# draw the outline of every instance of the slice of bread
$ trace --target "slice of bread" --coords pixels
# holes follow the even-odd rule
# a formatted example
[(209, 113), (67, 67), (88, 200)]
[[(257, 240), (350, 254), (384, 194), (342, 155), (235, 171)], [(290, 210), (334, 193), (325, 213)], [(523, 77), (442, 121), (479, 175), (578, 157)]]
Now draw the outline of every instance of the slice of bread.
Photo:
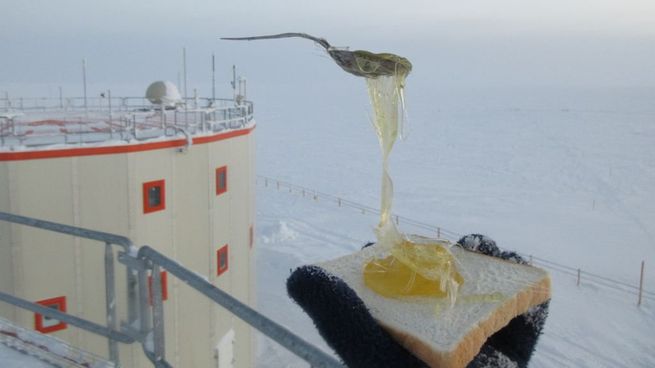
[(362, 272), (364, 264), (374, 258), (374, 247), (368, 247), (359, 252), (316, 265), (347, 282), (363, 301), (373, 317), (403, 346), (431, 367), (448, 368), (464, 367), (476, 356), (487, 339), (510, 322), (513, 318), (550, 299), (550, 278), (547, 272), (538, 268), (483, 255), (455, 247), (451, 249), (458, 262), (458, 270), (465, 280), (459, 291), (457, 301), (452, 308), (446, 298), (440, 299), (425, 297), (399, 298), (386, 298), (369, 289), (364, 283)]

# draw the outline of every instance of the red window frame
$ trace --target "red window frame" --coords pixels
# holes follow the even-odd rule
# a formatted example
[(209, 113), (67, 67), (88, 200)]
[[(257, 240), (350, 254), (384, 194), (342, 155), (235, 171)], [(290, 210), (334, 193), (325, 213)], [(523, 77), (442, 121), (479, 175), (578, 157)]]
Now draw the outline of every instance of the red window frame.
[[(162, 210), (166, 209), (165, 208), (166, 201), (165, 188), (165, 180), (162, 179), (143, 183), (143, 212), (144, 214)], [(149, 197), (149, 193), (151, 189), (159, 186), (160, 190), (160, 201), (159, 205), (154, 206), (150, 205)]]
[[(224, 166), (216, 168), (215, 175), (215, 180), (216, 194), (217, 196), (227, 192), (228, 188), (228, 175), (227, 166)], [(221, 174), (224, 178), (224, 180), (223, 185), (221, 185)]]
[[(59, 321), (59, 323), (49, 326), (44, 323), (46, 318), (42, 314), (36, 313), (34, 315), (34, 322), (35, 330), (44, 333), (49, 333), (57, 331), (66, 329), (67, 325), (65, 322)], [(48, 307), (53, 307), (58, 310), (65, 313), (67, 311), (66, 300), (66, 296), (60, 296), (35, 302), (38, 304)]]
[[(162, 297), (162, 301), (166, 301), (168, 299), (167, 282), (167, 272), (165, 271), (161, 271), (160, 273), (161, 287)], [(148, 275), (148, 294), (149, 304), (153, 305), (152, 304), (153, 300), (152, 285), (153, 281), (152, 279), (152, 275)]]
[[(216, 257), (217, 272), (217, 276), (219, 276), (228, 270), (229, 266), (229, 248), (228, 244), (225, 244), (224, 246), (217, 250)], [(225, 262), (224, 266), (221, 266), (221, 260), (223, 256), (225, 261)]]

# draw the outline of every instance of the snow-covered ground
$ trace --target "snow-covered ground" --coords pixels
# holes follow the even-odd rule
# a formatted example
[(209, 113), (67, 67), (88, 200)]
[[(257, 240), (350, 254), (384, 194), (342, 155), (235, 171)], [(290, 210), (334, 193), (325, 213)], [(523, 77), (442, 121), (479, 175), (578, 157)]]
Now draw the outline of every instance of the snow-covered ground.
[[(395, 186), (394, 213), (463, 234), (478, 232), (494, 238), (502, 248), (516, 250), (634, 285), (638, 284), (640, 262), (646, 260), (645, 288), (655, 290), (655, 110), (621, 103), (617, 97), (594, 101), (594, 108), (578, 100), (551, 104), (522, 106), (514, 104), (487, 106), (444, 107), (421, 96), (410, 98), (410, 136), (397, 144), (391, 157), (391, 170)], [(367, 121), (364, 82), (359, 85), (361, 96), (355, 101), (344, 101), (338, 93), (313, 103), (301, 113), (280, 103), (268, 93), (257, 109), (258, 173), (342, 197), (378, 208), (380, 157), (374, 132)], [(257, 192), (258, 308), (305, 338), (329, 351), (306, 315), (286, 296), (285, 281), (293, 267), (333, 258), (358, 250), (366, 242), (372, 240), (377, 217), (282, 188), (279, 192), (273, 182), (266, 187), (260, 179)], [(650, 298), (638, 308), (636, 295), (613, 290), (584, 279), (578, 287), (574, 276), (552, 271), (553, 293), (549, 319), (530, 366), (536, 367), (655, 367), (655, 300)], [(304, 367), (308, 365), (262, 337), (258, 349), (259, 367)], [(430, 234), (401, 224), (403, 231)]]

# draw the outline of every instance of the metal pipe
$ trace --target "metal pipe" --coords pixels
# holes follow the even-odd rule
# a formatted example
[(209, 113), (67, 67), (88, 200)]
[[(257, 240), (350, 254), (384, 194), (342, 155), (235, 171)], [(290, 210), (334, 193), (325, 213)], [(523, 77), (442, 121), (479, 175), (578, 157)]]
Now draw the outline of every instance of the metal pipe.
[(0, 292), (0, 300), (7, 303), (66, 323), (82, 329), (123, 343), (130, 344), (136, 340), (133, 337), (121, 332), (110, 329), (106, 327), (60, 311), (55, 309), (25, 300), (3, 292)]
[[(114, 258), (112, 246), (110, 243), (105, 243), (105, 279), (106, 313), (107, 327), (111, 330), (116, 330), (117, 319), (116, 314), (115, 274), (114, 271)], [(119, 366), (119, 356), (118, 347), (116, 341), (109, 339), (108, 341), (109, 357), (112, 362)]]
[(321, 350), (307, 342), (284, 327), (271, 320), (205, 280), (200, 276), (148, 246), (144, 246), (139, 249), (138, 258), (142, 260), (150, 260), (154, 263), (159, 265), (197, 291), (211, 299), (239, 318), (308, 362), (314, 367), (344, 367), (337, 360)]
[(148, 303), (150, 296), (147, 279), (147, 270), (143, 269), (138, 271), (138, 279), (139, 301), (139, 309), (140, 331), (144, 338), (150, 331), (151, 327), (151, 322), (150, 311)]
[(131, 240), (126, 237), (98, 231), (42, 220), (32, 218), (8, 213), (4, 212), (0, 212), (0, 221), (4, 221), (38, 228), (55, 232), (67, 234), (83, 238), (90, 239), (122, 246), (127, 253), (132, 245)]
[(162, 295), (161, 273), (159, 265), (155, 261), (152, 271), (151, 297), (153, 308), (153, 348), (156, 361), (165, 361), (165, 344), (164, 315)]

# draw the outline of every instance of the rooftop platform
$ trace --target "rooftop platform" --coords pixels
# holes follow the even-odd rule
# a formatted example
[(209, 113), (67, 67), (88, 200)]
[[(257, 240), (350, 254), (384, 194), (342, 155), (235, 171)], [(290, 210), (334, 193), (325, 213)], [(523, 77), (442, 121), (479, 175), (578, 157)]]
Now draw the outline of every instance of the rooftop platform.
[(118, 97), (102, 98), (63, 98), (59, 99), (37, 98), (26, 98), (0, 99), (0, 152), (33, 151), (67, 148), (122, 145), (184, 138), (190, 141), (195, 137), (210, 135), (246, 128), (254, 124), (253, 117), (253, 104), (249, 101), (236, 101), (231, 99), (189, 98), (174, 107), (164, 107), (151, 104), (146, 98), (134, 97)]

